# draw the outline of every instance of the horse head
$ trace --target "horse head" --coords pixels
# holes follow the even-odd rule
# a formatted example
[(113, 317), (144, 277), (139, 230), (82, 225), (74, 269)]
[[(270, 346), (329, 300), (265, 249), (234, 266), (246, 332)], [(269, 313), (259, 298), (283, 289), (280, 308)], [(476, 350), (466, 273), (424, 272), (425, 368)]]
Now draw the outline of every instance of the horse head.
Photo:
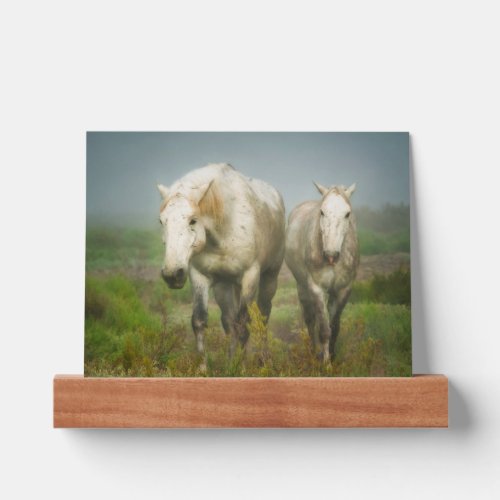
[(187, 280), (190, 258), (202, 250), (206, 242), (206, 229), (203, 222), (203, 210), (199, 207), (210, 189), (211, 181), (199, 186), (173, 190), (161, 185), (157, 185), (163, 200), (160, 210), (160, 220), (163, 230), (163, 239), (165, 246), (165, 257), (161, 273), (163, 278), (170, 288), (182, 288)]
[(332, 186), (328, 188), (316, 183), (314, 183), (319, 192), (322, 196), (319, 212), (319, 222), (323, 252), (323, 256), (326, 262), (332, 266), (339, 260), (343, 243), (349, 227), (349, 221), (352, 211), (350, 198), (355, 190), (356, 185), (352, 184), (348, 189), (343, 186)]

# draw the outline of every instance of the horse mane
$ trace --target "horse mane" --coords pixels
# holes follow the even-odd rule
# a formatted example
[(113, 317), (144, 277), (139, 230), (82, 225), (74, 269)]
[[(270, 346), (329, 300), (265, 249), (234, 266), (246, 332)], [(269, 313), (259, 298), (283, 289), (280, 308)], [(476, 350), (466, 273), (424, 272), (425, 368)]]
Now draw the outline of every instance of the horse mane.
[(217, 186), (215, 182), (212, 182), (208, 190), (205, 195), (202, 199), (199, 204), (200, 215), (205, 216), (211, 217), (214, 221), (217, 226), (221, 225), (223, 221), (224, 217), (224, 203), (220, 191)]
[[(217, 226), (222, 224), (224, 217), (224, 202), (219, 190), (214, 182), (212, 182), (208, 190), (200, 202), (198, 208), (201, 216), (206, 216), (212, 218)], [(165, 209), (172, 197), (178, 196), (181, 194), (177, 193), (162, 200), (160, 207), (160, 213)]]
[(170, 199), (170, 197), (168, 198), (163, 198), (160, 207), (160, 215), (166, 207), (167, 204)]

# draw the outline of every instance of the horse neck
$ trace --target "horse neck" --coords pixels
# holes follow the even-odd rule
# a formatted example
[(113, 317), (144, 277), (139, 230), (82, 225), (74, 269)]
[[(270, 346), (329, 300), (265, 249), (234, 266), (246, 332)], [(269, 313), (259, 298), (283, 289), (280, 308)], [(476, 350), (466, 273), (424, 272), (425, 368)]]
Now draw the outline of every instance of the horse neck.
[(224, 236), (220, 226), (216, 224), (215, 220), (212, 217), (206, 216), (203, 217), (207, 241), (207, 250), (215, 250), (220, 247)]
[[(323, 261), (323, 244), (321, 235), (320, 224), (320, 213), (316, 206), (312, 211), (307, 238), (309, 243), (308, 247), (308, 251), (309, 257), (315, 265), (321, 265)], [(319, 201), (318, 206), (319, 208)]]

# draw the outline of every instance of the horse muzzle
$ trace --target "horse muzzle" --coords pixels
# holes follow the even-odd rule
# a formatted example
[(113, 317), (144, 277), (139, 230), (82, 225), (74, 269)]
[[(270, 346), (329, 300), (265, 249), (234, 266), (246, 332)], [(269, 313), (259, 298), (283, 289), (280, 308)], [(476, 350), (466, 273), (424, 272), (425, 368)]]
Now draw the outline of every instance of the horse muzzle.
[(325, 252), (323, 253), (324, 257), (325, 260), (328, 265), (333, 266), (337, 263), (340, 257), (340, 253), (339, 251), (335, 251), (333, 252)]
[(161, 275), (163, 279), (171, 289), (181, 289), (185, 284), (187, 278), (187, 274), (184, 268), (180, 268), (174, 271), (168, 271), (162, 268)]

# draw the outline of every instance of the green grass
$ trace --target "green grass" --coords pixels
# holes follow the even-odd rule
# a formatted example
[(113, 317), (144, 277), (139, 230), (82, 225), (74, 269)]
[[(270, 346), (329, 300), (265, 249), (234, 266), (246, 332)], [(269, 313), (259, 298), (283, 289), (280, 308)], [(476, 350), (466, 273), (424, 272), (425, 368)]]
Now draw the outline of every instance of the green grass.
[(391, 233), (380, 233), (360, 228), (358, 230), (358, 236), (360, 251), (361, 255), (366, 255), (387, 254), (401, 252), (410, 252), (410, 233), (409, 229)]
[(401, 252), (410, 252), (410, 210), (408, 205), (396, 205), (386, 204), (378, 209), (374, 209), (367, 207), (357, 207), (355, 210), (360, 248), (361, 255), (368, 255), (383, 254)]
[(100, 270), (104, 269), (109, 270), (134, 267), (141, 265), (151, 265), (160, 267), (162, 261), (164, 250), (160, 232), (148, 229), (128, 228), (104, 226), (105, 227), (88, 227), (86, 237), (86, 265), (87, 271)]
[[(200, 371), (202, 361), (197, 353), (190, 323), (191, 311), (191, 290), (188, 282), (182, 290), (170, 290), (158, 277), (164, 251), (160, 230), (119, 227), (89, 227), (87, 231), (86, 252), (85, 340), (85, 375), (90, 376), (314, 376), (411, 375), (410, 273), (401, 269), (387, 276), (376, 275), (371, 281), (355, 282), (351, 296), (342, 317), (341, 331), (337, 343), (337, 357), (331, 366), (326, 367), (316, 359), (303, 325), (294, 279), (281, 277), (269, 323), (266, 327), (256, 311), (252, 311), (250, 326), (251, 334), (247, 348), (229, 359), (229, 342), (220, 325), (220, 311), (211, 298), (206, 336), (207, 372)], [(361, 255), (410, 252), (409, 207), (388, 205), (378, 210), (363, 208), (356, 209)]]
[(404, 281), (400, 276), (394, 276), (378, 284), (379, 276), (372, 280), (370, 291), (365, 297), (355, 297), (356, 302), (347, 305), (342, 317), (341, 331), (337, 345), (337, 357), (331, 366), (324, 366), (313, 353), (307, 333), (303, 326), (294, 283), (290, 280), (279, 287), (269, 324), (265, 327), (257, 307), (250, 308), (250, 341), (245, 351), (239, 351), (232, 359), (228, 356), (229, 342), (220, 325), (218, 307), (211, 301), (208, 327), (206, 332), (207, 370), (203, 373), (200, 368), (202, 360), (197, 352), (190, 324), (191, 302), (188, 288), (178, 291), (169, 290), (159, 279), (154, 283), (117, 274), (109, 276), (89, 276), (86, 281), (85, 332), (85, 375), (90, 376), (342, 376), (396, 376), (411, 375), (411, 333), (410, 310), (408, 303), (371, 303), (372, 295), (392, 286), (393, 281)]
[(410, 306), (411, 302), (411, 278), (409, 270), (400, 269), (386, 276), (382, 275), (375, 275), (373, 279), (369, 281), (359, 282), (354, 283), (350, 299), (351, 302), (367, 302), (391, 304), (402, 304)]

